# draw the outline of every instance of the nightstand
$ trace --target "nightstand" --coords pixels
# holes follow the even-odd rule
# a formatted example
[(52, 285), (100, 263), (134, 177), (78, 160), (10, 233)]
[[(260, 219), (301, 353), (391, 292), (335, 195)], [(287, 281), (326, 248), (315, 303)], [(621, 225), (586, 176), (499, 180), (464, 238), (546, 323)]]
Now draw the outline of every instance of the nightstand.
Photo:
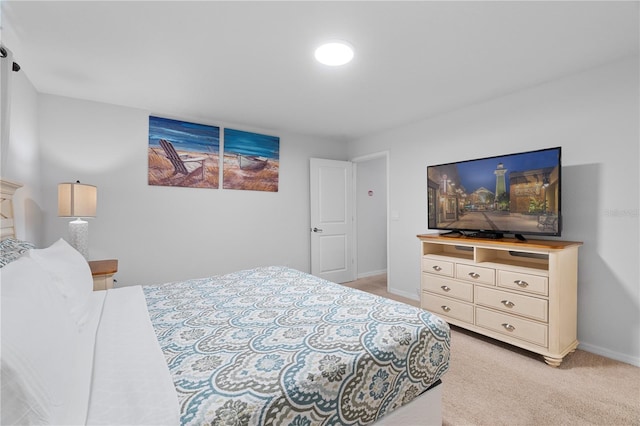
[(118, 259), (110, 259), (108, 260), (97, 260), (88, 262), (90, 267), (93, 278), (93, 290), (105, 290), (113, 288), (114, 281), (113, 276), (117, 271), (118, 265)]

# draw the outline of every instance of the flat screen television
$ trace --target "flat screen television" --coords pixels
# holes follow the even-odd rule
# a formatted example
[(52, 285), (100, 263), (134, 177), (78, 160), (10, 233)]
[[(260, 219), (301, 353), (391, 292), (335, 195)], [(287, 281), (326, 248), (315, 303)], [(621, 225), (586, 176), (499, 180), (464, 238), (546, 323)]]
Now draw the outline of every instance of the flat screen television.
[(461, 235), (490, 238), (500, 238), (505, 234), (514, 234), (516, 238), (524, 239), (524, 235), (560, 236), (562, 227), (561, 206), (561, 147), (537, 150), (456, 162), (427, 167), (428, 229), (450, 231), (452, 236)]

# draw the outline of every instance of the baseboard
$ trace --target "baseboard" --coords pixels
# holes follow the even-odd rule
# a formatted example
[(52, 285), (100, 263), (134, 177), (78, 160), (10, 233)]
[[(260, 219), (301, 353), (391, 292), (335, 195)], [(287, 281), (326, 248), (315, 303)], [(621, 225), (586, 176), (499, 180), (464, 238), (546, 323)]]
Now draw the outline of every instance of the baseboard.
[(608, 358), (635, 366), (640, 368), (640, 358), (636, 357), (626, 354), (622, 354), (618, 352), (612, 351), (608, 349), (586, 343), (581, 342), (578, 347), (578, 349)]
[(393, 294), (399, 296), (409, 299), (418, 301), (421, 299), (412, 293), (392, 288), (388, 288), (388, 292)]
[(382, 269), (384, 270), (373, 271), (362, 273), (358, 273), (357, 275), (357, 279), (365, 278), (367, 277), (385, 274), (387, 273), (387, 270), (386, 269)]

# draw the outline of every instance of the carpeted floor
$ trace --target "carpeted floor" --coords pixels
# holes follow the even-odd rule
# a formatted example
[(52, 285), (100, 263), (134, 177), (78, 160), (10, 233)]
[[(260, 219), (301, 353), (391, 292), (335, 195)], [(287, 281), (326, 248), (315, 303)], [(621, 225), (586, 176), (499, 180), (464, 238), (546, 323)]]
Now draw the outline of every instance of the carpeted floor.
[[(640, 368), (593, 354), (579, 349), (567, 356), (559, 368), (548, 367), (540, 356), (477, 334), (452, 326), (450, 368), (443, 378), (443, 422), (444, 426), (474, 425), (640, 425)], [(386, 291), (386, 275), (381, 275), (358, 280), (345, 285), (417, 306), (419, 302), (391, 294)]]

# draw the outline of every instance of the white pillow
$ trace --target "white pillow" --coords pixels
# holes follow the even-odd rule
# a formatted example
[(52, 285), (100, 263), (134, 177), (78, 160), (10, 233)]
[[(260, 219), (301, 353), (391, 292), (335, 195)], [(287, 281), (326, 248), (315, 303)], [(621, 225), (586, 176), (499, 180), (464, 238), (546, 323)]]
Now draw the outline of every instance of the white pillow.
[(20, 373), (3, 358), (1, 362), (1, 372), (2, 376), (1, 389), (1, 405), (2, 409), (0, 422), (4, 425), (44, 425), (50, 423), (50, 408), (42, 405), (40, 400), (35, 397), (34, 390), (29, 388), (24, 382), (24, 378), (20, 377)]
[(80, 253), (61, 238), (49, 247), (44, 249), (30, 249), (28, 255), (54, 278), (54, 282), (66, 300), (71, 315), (79, 326), (84, 325), (92, 314), (90, 309), (89, 298), (93, 290), (93, 281), (90, 269), (87, 261)]
[(51, 276), (32, 259), (21, 257), (0, 270), (0, 279), (2, 327), (1, 343), (2, 349), (2, 424), (27, 423), (49, 424), (57, 419), (61, 411), (66, 410), (70, 381), (73, 374), (73, 360), (79, 334), (77, 325), (68, 311), (64, 298), (51, 282)]

